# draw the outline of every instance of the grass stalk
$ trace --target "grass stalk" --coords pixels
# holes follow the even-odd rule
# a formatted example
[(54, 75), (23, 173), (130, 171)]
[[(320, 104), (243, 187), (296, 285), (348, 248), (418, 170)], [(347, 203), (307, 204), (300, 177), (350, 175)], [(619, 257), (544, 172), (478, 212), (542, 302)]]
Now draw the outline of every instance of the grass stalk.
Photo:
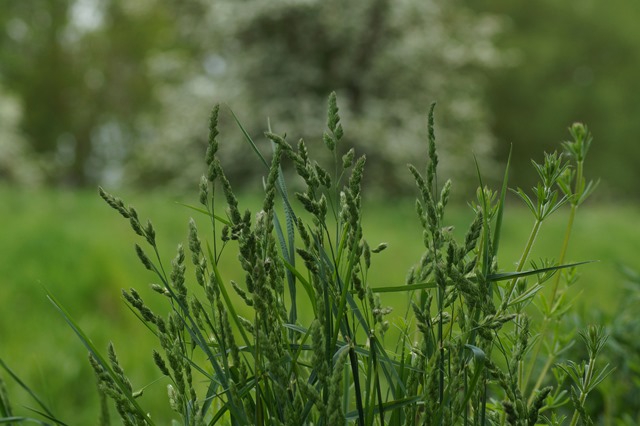
[[(261, 211), (240, 213), (237, 198), (217, 156), (217, 109), (212, 113), (206, 175), (200, 181), (200, 207), (191, 208), (207, 215), (212, 231), (202, 246), (194, 219), (189, 222), (189, 249), (197, 287), (193, 292), (186, 277), (185, 251), (180, 244), (171, 269), (165, 272), (151, 222), (143, 227), (134, 209), (101, 190), (103, 199), (129, 221), (136, 235), (144, 237), (154, 250), (151, 258), (136, 244), (137, 257), (159, 283), (150, 288), (167, 299), (165, 317), (152, 312), (135, 289), (123, 292), (128, 308), (153, 332), (160, 350), (153, 351), (153, 362), (169, 381), (168, 404), (185, 426), (300, 424), (378, 426), (408, 424), (453, 425), (536, 424), (538, 411), (558, 409), (546, 400), (551, 388), (538, 392), (560, 352), (556, 347), (561, 338), (547, 328), (562, 315), (545, 317), (535, 328), (541, 337), (532, 353), (535, 362), (543, 343), (553, 342), (554, 353), (546, 360), (527, 402), (523, 395), (529, 382), (534, 382), (534, 364), (526, 371), (522, 360), (528, 352), (529, 330), (536, 320), (529, 317), (528, 308), (542, 287), (539, 282), (521, 292), (518, 280), (531, 275), (543, 276), (579, 264), (563, 265), (576, 212), (585, 190), (579, 161), (573, 194), (558, 201), (558, 192), (553, 190), (566, 168), (557, 153), (546, 155), (544, 164), (533, 163), (543, 181), (534, 190), (535, 202), (519, 188), (516, 192), (536, 216), (514, 272), (499, 271), (497, 257), (507, 188), (508, 164), (499, 194), (484, 185), (477, 162), (479, 186), (473, 206), (475, 217), (461, 243), (444, 224), (451, 180), (439, 187), (432, 104), (428, 119), (428, 162), (425, 176), (413, 166), (409, 167), (418, 187), (416, 206), (422, 233), (422, 254), (402, 285), (373, 281), (379, 278), (371, 267), (372, 259), (387, 247), (385, 242), (372, 250), (364, 236), (361, 187), (365, 157), (356, 158), (353, 148), (339, 160), (343, 133), (335, 93), (329, 97), (328, 131), (323, 133), (323, 142), (332, 155), (328, 167), (310, 158), (303, 140), (294, 148), (281, 136), (267, 132), (274, 154), (270, 165), (234, 114), (244, 137), (268, 171)], [(89, 351), (101, 391), (116, 407), (124, 424), (154, 425), (110, 345), (108, 358), (101, 356), (83, 331), (51, 293), (48, 297)], [(545, 218), (568, 200), (573, 203), (558, 265), (525, 268)], [(587, 395), (611, 370), (595, 371), (595, 356), (606, 340), (600, 328), (588, 332), (589, 363), (563, 366), (576, 385), (572, 426), (580, 420)], [(382, 305), (381, 297), (405, 291), (409, 308), (400, 312), (399, 337), (387, 346), (391, 308)], [(303, 191), (295, 194), (299, 204), (289, 203), (281, 160), (291, 162), (303, 183)], [(221, 273), (229, 250), (235, 250), (242, 273), (226, 286)], [(0, 390), (0, 424), (19, 421)], [(286, 215), (281, 223), (273, 209), (279, 193)], [(563, 289), (556, 280), (551, 305), (562, 298)], [(44, 419), (54, 418), (42, 403)], [(226, 202), (214, 193), (220, 186)], [(153, 420), (176, 423), (175, 418)], [(206, 392), (198, 396), (201, 382)]]
[[(538, 235), (543, 221), (542, 219), (536, 218), (525, 247), (517, 264), (515, 272), (517, 273), (522, 272), (526, 263), (533, 246)], [(511, 300), (516, 287), (517, 282), (519, 278), (516, 277), (511, 280), (508, 286), (508, 290), (506, 296), (503, 306), (506, 308)], [(503, 308), (501, 311), (505, 310)]]

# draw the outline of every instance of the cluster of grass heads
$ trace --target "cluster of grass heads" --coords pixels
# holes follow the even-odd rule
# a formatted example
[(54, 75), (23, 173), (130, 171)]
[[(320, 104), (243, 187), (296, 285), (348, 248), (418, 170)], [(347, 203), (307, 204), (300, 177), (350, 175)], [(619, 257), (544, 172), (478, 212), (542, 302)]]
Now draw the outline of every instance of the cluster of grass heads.
[[(571, 305), (566, 293), (576, 278), (576, 264), (563, 264), (576, 212), (595, 186), (584, 179), (582, 166), (592, 138), (583, 124), (571, 126), (572, 140), (563, 144), (565, 155), (554, 153), (533, 164), (541, 179), (531, 195), (519, 188), (515, 192), (532, 212), (534, 224), (513, 272), (501, 272), (498, 261), (507, 184), (507, 172), (499, 193), (480, 185), (472, 205), (475, 216), (461, 241), (457, 241), (444, 219), (453, 183), (438, 181), (433, 105), (429, 113), (428, 162), (424, 171), (409, 166), (418, 188), (416, 207), (425, 252), (399, 285), (381, 285), (370, 273), (375, 258), (388, 246), (384, 243), (370, 245), (364, 234), (361, 184), (366, 159), (343, 147), (343, 130), (334, 93), (329, 99), (328, 128), (322, 138), (334, 161), (326, 167), (311, 159), (303, 140), (293, 148), (282, 135), (266, 132), (274, 151), (269, 162), (246, 132), (245, 137), (265, 166), (264, 199), (259, 212), (243, 211), (218, 159), (218, 106), (212, 111), (206, 173), (199, 185), (199, 206), (192, 207), (208, 224), (207, 239), (191, 219), (187, 250), (180, 244), (170, 267), (162, 261), (152, 222), (141, 220), (136, 210), (101, 189), (100, 196), (124, 217), (147, 247), (136, 245), (137, 257), (158, 281), (150, 287), (167, 301), (168, 310), (162, 316), (133, 288), (122, 292), (130, 308), (157, 338), (158, 346), (152, 353), (153, 362), (168, 379), (167, 402), (184, 425), (309, 424), (423, 424), (427, 425), (478, 424), (534, 425), (543, 421), (551, 425), (589, 423), (586, 398), (611, 370), (596, 361), (607, 338), (601, 327), (591, 326), (579, 333), (587, 348), (586, 360), (563, 360), (562, 355), (573, 341), (560, 327)], [(112, 345), (104, 356), (52, 294), (48, 296), (88, 349), (102, 399), (101, 424), (109, 424), (108, 398), (114, 404), (118, 417), (126, 425), (151, 425), (163, 421), (145, 410)], [(570, 205), (570, 218), (558, 262), (546, 258), (530, 262), (532, 249), (544, 222), (563, 205)], [(290, 200), (282, 171), (282, 164), (291, 162), (305, 187)], [(224, 276), (219, 264), (225, 256), (236, 256), (245, 276), (231, 280)], [(5, 392), (0, 392), (0, 414), (4, 423), (28, 420), (14, 415)], [(405, 308), (393, 312), (382, 300), (392, 292), (406, 296)], [(64, 424), (33, 394), (46, 421)], [(545, 281), (551, 283), (551, 294), (541, 293)], [(276, 197), (282, 201), (282, 209), (276, 209)], [(3, 362), (8, 375), (19, 380)], [(530, 315), (535, 302), (540, 311)], [(188, 264), (194, 278), (187, 279)]]

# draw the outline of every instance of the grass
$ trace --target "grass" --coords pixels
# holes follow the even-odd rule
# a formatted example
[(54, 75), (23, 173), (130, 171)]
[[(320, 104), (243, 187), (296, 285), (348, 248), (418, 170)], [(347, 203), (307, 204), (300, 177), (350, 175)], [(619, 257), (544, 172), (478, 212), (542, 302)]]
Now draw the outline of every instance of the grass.
[[(83, 347), (45, 297), (44, 286), (55, 294), (71, 310), (99, 348), (113, 341), (119, 349), (120, 360), (136, 375), (136, 384), (141, 387), (157, 379), (159, 375), (148, 362), (153, 337), (125, 307), (119, 289), (135, 287), (142, 291), (151, 278), (133, 255), (133, 244), (136, 239), (126, 225), (116, 220), (95, 192), (26, 191), (3, 187), (0, 191), (0, 222), (5, 224), (0, 241), (4, 252), (0, 266), (0, 298), (5, 308), (0, 311), (0, 356), (57, 407), (61, 418), (78, 418), (81, 425), (93, 423), (98, 402), (95, 393), (85, 391), (86, 383), (93, 380)], [(635, 252), (640, 236), (640, 229), (628, 226), (640, 213), (640, 207), (633, 205), (590, 205), (581, 211), (575, 225), (575, 237), (569, 249), (569, 260), (598, 259), (598, 263), (583, 267), (583, 276), (578, 286), (583, 294), (580, 299), (585, 311), (600, 310), (612, 313), (618, 304), (619, 287), (624, 281), (617, 264), (638, 265)], [(387, 200), (376, 199), (365, 202), (364, 227), (372, 242), (388, 242), (390, 247), (378, 257), (371, 270), (372, 285), (398, 284), (404, 280), (404, 274), (420, 255), (423, 249), (420, 239), (416, 237), (419, 227), (411, 199)], [(153, 216), (167, 260), (178, 241), (186, 241), (186, 220), (195, 213), (173, 202), (177, 200), (189, 201), (184, 195), (159, 192), (128, 194), (126, 199), (134, 199), (141, 214)], [(530, 213), (511, 198), (505, 220), (501, 265), (505, 268), (515, 263), (531, 223)], [(546, 222), (533, 256), (551, 252), (559, 246), (566, 221), (566, 210)], [(458, 235), (462, 235), (473, 214), (468, 206), (459, 205), (449, 209), (448, 216)], [(161, 381), (147, 389), (147, 395), (160, 395), (152, 410), (162, 412), (166, 383)], [(240, 197), (241, 205), (257, 206), (260, 198), (250, 194)], [(406, 297), (400, 296), (394, 304), (402, 305)]]
[[(124, 306), (119, 289), (142, 286), (151, 279), (132, 254), (134, 238), (126, 225), (116, 221), (95, 192), (25, 191), (4, 187), (0, 191), (0, 221), (5, 224), (0, 242), (5, 249), (0, 267), (0, 299), (7, 308), (0, 311), (0, 355), (60, 407), (61, 415), (85, 411), (87, 422), (91, 420), (97, 403), (93, 393), (72, 390), (90, 379), (91, 369), (83, 362), (85, 351), (45, 297), (44, 286), (56, 294), (76, 315), (98, 346), (105, 347), (110, 339), (119, 345), (122, 362), (145, 367), (148, 355), (125, 343), (133, 338), (141, 347), (151, 344), (152, 338)], [(632, 205), (590, 205), (581, 212), (576, 224), (576, 236), (570, 247), (570, 260), (598, 259), (598, 263), (586, 266), (579, 287), (584, 293), (580, 300), (586, 310), (596, 309), (612, 313), (619, 302), (617, 289), (624, 279), (617, 269), (617, 264), (638, 265), (634, 254), (640, 237), (640, 229), (627, 227), (640, 215), (640, 207)], [(373, 266), (371, 273), (376, 284), (397, 283), (405, 278), (399, 271), (407, 271), (422, 251), (422, 244), (415, 236), (419, 225), (413, 211), (413, 200), (407, 199), (390, 201), (377, 199), (366, 202), (364, 226), (372, 241), (389, 241), (389, 247)], [(176, 243), (186, 239), (185, 219), (194, 213), (170, 200), (186, 200), (182, 194), (153, 193), (131, 194), (126, 198), (135, 199), (139, 211), (153, 216), (161, 233), (161, 246), (166, 248), (168, 259)], [(531, 221), (528, 211), (511, 198), (504, 225), (503, 268), (514, 264)], [(548, 253), (559, 246), (566, 221), (566, 212), (561, 212), (546, 224), (534, 253)], [(449, 211), (451, 222), (458, 225), (454, 231), (460, 235), (473, 214), (468, 206), (459, 205)], [(140, 386), (158, 377), (153, 368), (140, 373)], [(252, 195), (240, 196), (241, 204), (256, 206), (259, 199)], [(55, 398), (62, 390), (69, 396), (65, 399)]]
[[(550, 371), (537, 362), (538, 341), (529, 343), (529, 325), (541, 319), (526, 313), (525, 290), (539, 288), (515, 277), (498, 285), (497, 272), (530, 270), (529, 258), (549, 266), (537, 256), (554, 257), (562, 244), (567, 221), (556, 215), (548, 222), (546, 216), (556, 205), (556, 183), (572, 194), (561, 159), (551, 154), (537, 167), (542, 180), (534, 202), (520, 190), (519, 195), (537, 217), (530, 237), (531, 214), (480, 191), (474, 209), (459, 207), (443, 216), (450, 187), (435, 184), (437, 159), (430, 114), (429, 162), (424, 178), (417, 169), (411, 169), (418, 184), (420, 220), (414, 218), (414, 205), (405, 200), (361, 201), (360, 184), (363, 161), (347, 152), (340, 165), (335, 150), (342, 136), (336, 101), (331, 97), (325, 144), (335, 157), (334, 175), (307, 161), (303, 144), (295, 150), (280, 136), (267, 134), (276, 148), (267, 179), (263, 205), (253, 197), (246, 198), (258, 215), (243, 217), (217, 159), (216, 126), (212, 118), (207, 175), (201, 180), (199, 201), (208, 211), (197, 215), (199, 230), (219, 220), (231, 227), (214, 228), (212, 241), (203, 246), (194, 222), (185, 241), (185, 220), (174, 220), (173, 211), (185, 216), (185, 209), (151, 197), (135, 204), (141, 216), (105, 192), (101, 197), (130, 221), (134, 231), (150, 244), (136, 256), (155, 276), (135, 271), (123, 247), (141, 239), (121, 234), (127, 227), (106, 225), (89, 195), (16, 193), (7, 214), (21, 223), (7, 232), (12, 240), (5, 278), (20, 270), (33, 274), (3, 288), (12, 307), (3, 348), (27, 348), (34, 358), (25, 357), (18, 350), (0, 354), (7, 363), (28, 370), (22, 374), (48, 401), (64, 387), (72, 407), (53, 407), (59, 417), (91, 422), (90, 413), (97, 413), (97, 401), (89, 398), (87, 369), (77, 363), (83, 350), (56, 326), (54, 311), (42, 297), (47, 291), (88, 350), (102, 392), (112, 398), (122, 418), (137, 424), (155, 424), (171, 417), (168, 408), (181, 414), (185, 424), (212, 424), (225, 418), (233, 424), (272, 422), (338, 424), (347, 419), (362, 425), (466, 421), (533, 425), (541, 412), (563, 399), (561, 389), (542, 388)], [(567, 361), (561, 369), (574, 381), (572, 426), (586, 417), (585, 399), (608, 369), (593, 370), (605, 338), (600, 328), (592, 327), (583, 333), (588, 363)], [(287, 245), (295, 227), (274, 231), (273, 196), (283, 189), (278, 170), (283, 157), (293, 161), (307, 188), (297, 195), (298, 268)], [(593, 228), (580, 230), (580, 215), (574, 232), (589, 238), (572, 244), (564, 262), (593, 258), (588, 243), (602, 244)], [(592, 270), (586, 269), (594, 282), (583, 284), (587, 310), (592, 310), (611, 293)], [(565, 338), (553, 324), (565, 316), (555, 312), (540, 330), (543, 340)], [(226, 199), (227, 219), (212, 219), (222, 211), (210, 192), (217, 186)], [(113, 288), (125, 288), (124, 298), (138, 318), (124, 316)], [(169, 268), (175, 241), (182, 240), (194, 264), (189, 267), (181, 248)], [(584, 190), (579, 160), (575, 196), (569, 199), (575, 209)], [(155, 354), (156, 370), (144, 350), (158, 337), (162, 352)], [(165, 320), (166, 303), (141, 283), (151, 281), (173, 306)], [(371, 253), (362, 232), (373, 249), (380, 241), (391, 243), (369, 266)], [(374, 294), (377, 288), (392, 286), (399, 290), (380, 303)], [(243, 289), (229, 299), (228, 277), (234, 277)], [(575, 148), (587, 133), (574, 124)], [(388, 303), (396, 308), (391, 325), (384, 317)], [(539, 370), (540, 378), (531, 390), (528, 374)], [(194, 272), (201, 289), (183, 284)], [(285, 286), (295, 273), (298, 296)], [(500, 241), (499, 268), (492, 262)], [(238, 260), (246, 276), (226, 259)], [(441, 226), (454, 224), (451, 238)], [(407, 282), (425, 290), (408, 292)], [(501, 239), (493, 239), (494, 229), (502, 229)], [(611, 279), (613, 270), (606, 270), (601, 279)], [(10, 235), (32, 231), (31, 238)], [(45, 207), (28, 208), (35, 199)], [(99, 355), (110, 340), (108, 356)], [(284, 217), (291, 219), (294, 213), (285, 208)], [(584, 266), (593, 269), (609, 262)], [(152, 216), (154, 226), (142, 220)], [(150, 419), (141, 406), (154, 413)], [(42, 337), (31, 333), (41, 328)], [(507, 219), (500, 225), (503, 210)]]

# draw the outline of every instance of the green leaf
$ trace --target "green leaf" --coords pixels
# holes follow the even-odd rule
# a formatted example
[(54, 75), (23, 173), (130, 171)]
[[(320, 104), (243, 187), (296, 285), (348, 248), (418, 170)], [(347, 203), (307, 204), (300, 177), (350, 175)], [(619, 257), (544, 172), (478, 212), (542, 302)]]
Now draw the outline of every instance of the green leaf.
[[(112, 371), (110, 364), (106, 361), (81, 328), (73, 319), (66, 309), (62, 306), (52, 294), (47, 289), (47, 297), (54, 306), (61, 314), (67, 323), (80, 339), (82, 343), (92, 355), (110, 377), (121, 392), (129, 401), (140, 416), (146, 420), (149, 425), (154, 426), (153, 420), (148, 417), (146, 413), (140, 406), (135, 398), (131, 394), (125, 384), (121, 382), (120, 378)], [(50, 414), (46, 407), (41, 404), (40, 405)]]
[(506, 195), (508, 188), (508, 179), (510, 163), (512, 152), (513, 145), (511, 145), (507, 162), (505, 169), (502, 185), (496, 220), (493, 241), (493, 256), (497, 256), (500, 240), (502, 223), (505, 203)]
[[(55, 416), (42, 400), (38, 397), (36, 393), (23, 382), (8, 366), (1, 358), (0, 360), (0, 365), (11, 377), (19, 386), (29, 394), (44, 411), (44, 413), (40, 413), (40, 412), (36, 410), (31, 410), (42, 415), (57, 424), (66, 426), (67, 424), (57, 419)], [(38, 420), (23, 418), (25, 420), (39, 422)], [(6, 408), (3, 402), (3, 412), (7, 412)]]
[[(418, 402), (422, 398), (419, 396), (414, 396), (386, 402), (382, 406), (384, 411), (387, 412), (401, 408)], [(357, 410), (354, 410), (347, 413), (345, 417), (347, 421), (354, 421), (358, 419), (359, 415)], [(379, 408), (380, 407), (376, 406), (373, 411), (374, 415), (379, 413)]]
[(488, 281), (493, 282), (506, 280), (518, 278), (558, 270), (596, 262), (598, 262), (594, 260), (584, 261), (561, 265), (524, 271), (518, 272), (510, 272), (490, 274), (486, 278)]
[(229, 110), (237, 124), (244, 136), (246, 141), (247, 141), (258, 156), (267, 169), (271, 168), (269, 164), (266, 160), (257, 147), (257, 146), (236, 115), (229, 107)]
[(177, 204), (190, 209), (206, 215), (209, 217), (212, 217), (216, 220), (228, 226), (231, 226), (232, 224), (230, 221), (220, 216), (213, 214), (213, 215), (205, 209), (190, 205), (180, 202), (176, 202), (176, 204)]
[(471, 350), (474, 359), (476, 363), (473, 375), (467, 389), (465, 390), (466, 396), (463, 404), (461, 405), (465, 406), (468, 402), (474, 393), (473, 392), (484, 369), (484, 364), (486, 359), (486, 355), (484, 351), (478, 347), (470, 344), (465, 344), (465, 348)]
[(520, 197), (531, 211), (537, 218), (537, 209), (533, 202), (530, 198), (521, 188), (517, 188), (516, 190), (512, 190), (512, 193), (513, 192)]
[(432, 281), (428, 281), (430, 282), (425, 282), (407, 285), (389, 286), (371, 287), (371, 290), (375, 293), (384, 293), (405, 292), (426, 289), (436, 288), (436, 283)]
[(510, 301), (507, 306), (510, 307), (518, 304), (523, 303), (533, 298), (543, 287), (539, 284), (535, 284), (530, 288), (526, 291)]

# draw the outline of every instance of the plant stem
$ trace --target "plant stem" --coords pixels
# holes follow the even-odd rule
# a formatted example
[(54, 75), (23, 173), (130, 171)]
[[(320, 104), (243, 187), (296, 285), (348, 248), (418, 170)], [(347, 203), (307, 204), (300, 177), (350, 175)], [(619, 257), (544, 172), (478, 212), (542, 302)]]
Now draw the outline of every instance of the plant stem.
[[(553, 365), (555, 358), (555, 354), (553, 354), (548, 357), (546, 362), (541, 371), (528, 399), (527, 404), (530, 405), (534, 399), (536, 391), (540, 388), (548, 370)], [(541, 345), (538, 343), (536, 351), (536, 356), (533, 357), (531, 367), (529, 370), (526, 381), (523, 384), (522, 389), (525, 390), (530, 377), (534, 366), (534, 362), (539, 352)]]
[[(593, 376), (595, 360), (595, 357), (590, 358), (585, 371), (585, 377), (583, 382), (582, 389), (581, 393), (579, 397), (579, 403), (582, 408), (583, 406), (589, 391), (588, 390)], [(570, 426), (576, 426), (578, 422), (580, 415), (576, 407), (571, 421)]]
[[(564, 237), (558, 261), (558, 266), (564, 263), (572, 231), (575, 218), (580, 201), (579, 200), (584, 190), (583, 179), (583, 161), (578, 161), (577, 164), (576, 178), (574, 188), (574, 193), (572, 194), (571, 207)], [(530, 404), (535, 393), (540, 386), (543, 378), (550, 367), (553, 357), (549, 357), (538, 379), (531, 392), (529, 399)], [(557, 272), (554, 280), (550, 307), (551, 311), (555, 305), (561, 276), (561, 272)], [(546, 314), (540, 333), (541, 337), (546, 334), (547, 328), (551, 321), (551, 317)], [(534, 369), (533, 361), (521, 389), (525, 390)], [(537, 359), (540, 351), (542, 339), (537, 342), (532, 360)]]
[[(583, 161), (578, 161), (575, 181), (574, 192), (572, 195), (571, 208), (563, 243), (558, 262), (558, 264), (562, 264), (565, 259), (576, 213), (580, 202), (580, 198), (584, 190), (583, 177)], [(556, 297), (560, 279), (560, 274), (558, 273), (555, 278), (554, 283), (551, 301), (551, 306), (553, 306)]]
[[(542, 223), (541, 219), (537, 218), (535, 222), (526, 245), (521, 257), (517, 265), (515, 272), (521, 272), (527, 260), (531, 250), (539, 232)], [(507, 306), (513, 294), (518, 278), (513, 278), (509, 285), (509, 289), (507, 293), (507, 297), (505, 300), (505, 307)]]
[[(572, 204), (563, 243), (558, 262), (558, 265), (562, 265), (564, 262), (573, 225), (577, 210), (577, 204)], [(534, 350), (531, 364), (525, 379), (522, 384), (521, 389), (524, 393), (529, 382), (535, 366), (534, 360), (537, 359), (540, 352), (542, 339), (539, 339)], [(535, 385), (532, 389), (529, 399), (530, 404), (543, 379), (554, 358), (550, 356), (544, 366)], [(550, 306), (551, 311), (556, 302), (561, 273), (557, 271), (554, 281)], [(552, 318), (546, 314), (541, 328), (540, 335), (545, 336)], [(549, 314), (554, 315), (550, 310)]]

